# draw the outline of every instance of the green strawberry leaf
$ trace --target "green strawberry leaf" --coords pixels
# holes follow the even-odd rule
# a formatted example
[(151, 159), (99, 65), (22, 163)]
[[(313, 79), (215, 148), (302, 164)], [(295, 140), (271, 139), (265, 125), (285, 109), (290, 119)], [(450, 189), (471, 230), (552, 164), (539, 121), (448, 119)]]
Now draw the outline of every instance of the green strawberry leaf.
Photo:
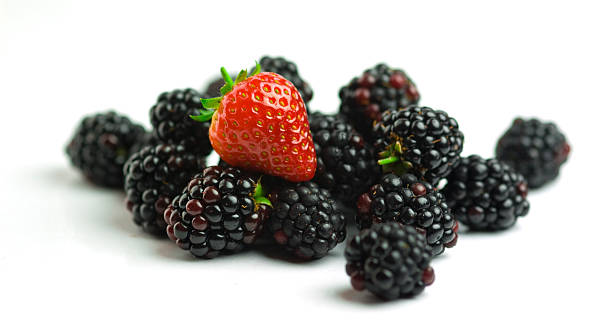
[(209, 110), (205, 109), (207, 110), (202, 110), (200, 111), (200, 115), (190, 115), (190, 118), (198, 122), (206, 122), (210, 120), (216, 111), (217, 110)]
[(206, 109), (217, 109), (219, 106), (222, 97), (214, 97), (216, 98), (202, 99), (201, 98), (202, 106)]

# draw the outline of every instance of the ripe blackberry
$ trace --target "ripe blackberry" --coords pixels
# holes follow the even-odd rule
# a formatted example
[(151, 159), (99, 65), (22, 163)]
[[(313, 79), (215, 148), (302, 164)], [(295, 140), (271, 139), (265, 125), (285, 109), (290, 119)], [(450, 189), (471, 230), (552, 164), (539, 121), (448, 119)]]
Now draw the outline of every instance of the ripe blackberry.
[(147, 146), (155, 146), (162, 143), (159, 138), (158, 139), (154, 132), (150, 131), (145, 131), (145, 132), (141, 134), (133, 145), (130, 151), (130, 156), (138, 152)]
[(174, 198), (171, 204), (164, 212), (164, 219), (168, 225), (166, 231), (170, 239), (175, 241), (180, 248), (190, 251), (195, 257), (212, 258), (222, 253), (230, 253), (240, 251), (245, 245), (253, 243), (260, 232), (270, 212), (269, 201), (262, 194), (261, 187), (257, 181), (236, 168), (225, 168), (214, 166), (205, 169), (191, 178), (187, 186), (182, 193)]
[(144, 128), (140, 125), (133, 123), (128, 117), (118, 114), (113, 110), (84, 117), (67, 146), (66, 151), (73, 165), (79, 169), (90, 181), (96, 184), (113, 188), (121, 188), (123, 184), (123, 174), (122, 169), (123, 165), (129, 157), (130, 150), (137, 140), (144, 132)]
[(381, 63), (372, 68), (365, 70), (361, 76), (353, 78), (348, 85), (341, 88), (339, 95), (341, 100), (340, 111), (368, 141), (371, 137), (372, 125), (374, 121), (380, 121), (382, 118), (382, 113), (387, 110), (395, 110), (419, 103), (420, 96), (415, 85), (402, 69), (393, 69), (386, 65)]
[[(299, 92), (305, 104), (307, 104), (313, 98), (313, 91), (307, 82), (302, 79), (298, 72), (298, 68), (293, 62), (281, 57), (277, 57), (263, 56), (259, 61), (261, 72), (272, 72), (277, 73), (293, 83), (293, 84)], [(212, 97), (219, 96), (219, 89), (226, 83), (222, 77), (218, 77), (209, 83), (205, 89), (205, 93)], [(232, 75), (232, 79), (237, 76)], [(249, 73), (253, 72), (252, 68)]]
[(317, 158), (317, 168), (314, 180), (322, 187), (330, 190), (334, 198), (353, 205), (357, 197), (377, 181), (380, 175), (381, 168), (377, 165), (373, 149), (340, 115), (325, 115), (317, 112), (310, 115), (309, 120)]
[(511, 167), (495, 159), (484, 159), (477, 155), (473, 155), (466, 158), (462, 158), (458, 167), (449, 175), (447, 184), (442, 191), (446, 198), (449, 206), (453, 211), (457, 220), (466, 225), (473, 230), (480, 230), (493, 231), (506, 229), (514, 225), (518, 217), (525, 216), (529, 209), (529, 203), (526, 199), (527, 193), (527, 183), (522, 175), (513, 171)]
[(281, 245), (298, 257), (306, 259), (314, 259), (323, 257), (339, 243), (343, 242), (346, 236), (346, 228), (345, 217), (339, 210), (336, 203), (326, 189), (320, 188), (314, 181), (295, 184), (289, 184), (281, 190), (272, 194), (271, 198), (273, 206), (272, 213), (267, 225), (277, 243)]
[(534, 189), (539, 188), (557, 178), (561, 165), (566, 162), (570, 151), (570, 147), (565, 137), (553, 122), (543, 122), (537, 119), (525, 120), (517, 117), (512, 125), (498, 141), (496, 151), (496, 158), (507, 163), (527, 179), (529, 188)]
[(181, 144), (186, 146), (190, 150), (196, 152), (201, 155), (208, 155), (212, 150), (208, 134), (210, 122), (197, 122), (190, 118), (191, 115), (199, 115), (202, 108), (201, 99), (203, 96), (195, 90), (191, 89), (185, 89), (162, 93), (158, 98), (157, 103), (151, 107), (149, 115), (154, 130), (157, 136), (162, 142), (167, 143)]
[(395, 223), (374, 225), (369, 229), (363, 230), (350, 241), (345, 249), (346, 271), (351, 278), (351, 284), (357, 291), (366, 289), (381, 298), (388, 300), (396, 299), (402, 297), (411, 297), (417, 295), (423, 291), (425, 287), (431, 285), (435, 278), (434, 271), (430, 264), (432, 254), (423, 234), (412, 227)]
[(431, 246), (433, 255), (439, 255), (447, 248), (453, 247), (457, 241), (457, 224), (442, 194), (433, 188), (431, 184), (421, 180), (415, 175), (406, 173), (399, 176), (393, 173), (384, 174), (380, 183), (372, 186), (370, 190), (359, 197), (357, 204), (359, 226), (363, 229), (377, 224), (398, 222), (404, 225), (411, 225), (426, 235), (427, 243)]
[(156, 146), (146, 146), (139, 151), (132, 155), (124, 167), (126, 200), (127, 209), (132, 213), (132, 218), (135, 224), (142, 227), (146, 231), (152, 234), (161, 235), (165, 231), (166, 225), (164, 221), (163, 214), (173, 198), (179, 194), (193, 175), (205, 165), (182, 145), (161, 144)]
[(434, 185), (441, 179), (447, 176), (458, 163), (463, 147), (464, 137), (455, 119), (448, 116), (446, 112), (426, 107), (412, 106), (405, 109), (384, 112), (381, 120), (375, 124), (373, 130), (375, 139), (374, 144), (375, 149), (383, 159), (378, 161), (380, 165), (390, 164), (388, 168), (401, 167), (405, 171), (419, 175)]

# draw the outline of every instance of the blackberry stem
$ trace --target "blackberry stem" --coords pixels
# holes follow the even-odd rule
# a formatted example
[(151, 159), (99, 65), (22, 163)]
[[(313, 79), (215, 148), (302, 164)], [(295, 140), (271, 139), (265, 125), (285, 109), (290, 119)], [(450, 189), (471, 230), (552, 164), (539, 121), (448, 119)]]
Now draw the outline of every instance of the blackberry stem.
[(398, 161), (400, 159), (396, 156), (390, 156), (388, 157), (383, 159), (379, 159), (378, 162), (379, 165), (383, 166), (385, 165), (392, 164)]
[(253, 197), (255, 201), (256, 204), (263, 204), (272, 207), (271, 201), (266, 197), (267, 195), (261, 183), (261, 180), (259, 180), (256, 186), (255, 191)]

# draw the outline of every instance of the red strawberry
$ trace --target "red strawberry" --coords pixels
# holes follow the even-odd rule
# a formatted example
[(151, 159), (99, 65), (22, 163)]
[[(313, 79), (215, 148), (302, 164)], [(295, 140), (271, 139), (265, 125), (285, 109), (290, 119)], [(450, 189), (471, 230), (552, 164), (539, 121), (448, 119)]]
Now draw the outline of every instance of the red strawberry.
[(246, 70), (241, 71), (234, 83), (225, 69), (220, 69), (226, 83), (221, 89), (221, 97), (201, 100), (205, 109), (199, 116), (191, 116), (198, 121), (206, 121), (212, 117), (209, 133), (209, 138), (214, 149), (224, 161), (233, 166), (240, 167), (280, 177), (293, 182), (307, 181), (313, 178), (316, 170), (316, 156), (304, 102), (293, 84), (278, 74), (269, 72), (259, 73), (260, 67), (258, 63), (255, 70), (248, 78)]

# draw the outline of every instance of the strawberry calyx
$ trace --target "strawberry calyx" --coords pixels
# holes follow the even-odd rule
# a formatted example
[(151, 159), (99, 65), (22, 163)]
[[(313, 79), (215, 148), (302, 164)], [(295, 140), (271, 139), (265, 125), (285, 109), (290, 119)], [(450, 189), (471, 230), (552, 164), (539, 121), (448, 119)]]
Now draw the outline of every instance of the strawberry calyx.
[(250, 74), (244, 69), (240, 71), (235, 80), (233, 80), (225, 68), (221, 67), (220, 71), (225, 83), (220, 89), (221, 96), (206, 99), (202, 98), (201, 101), (204, 109), (200, 111), (200, 115), (190, 115), (190, 118), (198, 122), (207, 122), (213, 117), (219, 106), (223, 97), (230, 92), (231, 92), (235, 85), (245, 80), (250, 77), (257, 75), (261, 72), (261, 65), (256, 61), (256, 67)]

